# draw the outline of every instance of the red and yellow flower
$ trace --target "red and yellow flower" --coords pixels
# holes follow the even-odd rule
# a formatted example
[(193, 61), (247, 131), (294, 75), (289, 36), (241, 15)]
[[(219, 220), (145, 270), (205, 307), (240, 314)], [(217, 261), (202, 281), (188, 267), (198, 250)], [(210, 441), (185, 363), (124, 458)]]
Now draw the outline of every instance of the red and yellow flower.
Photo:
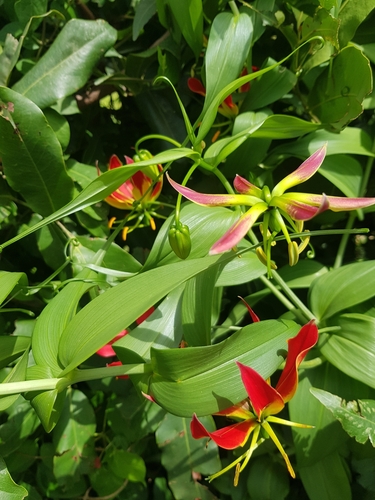
[(195, 414), (190, 425), (192, 436), (196, 439), (207, 437), (211, 439), (220, 447), (229, 450), (244, 446), (252, 434), (252, 438), (249, 449), (231, 464), (208, 478), (210, 480), (214, 479), (231, 468), (236, 466), (235, 481), (236, 486), (239, 475), (250, 459), (253, 452), (264, 440), (260, 437), (261, 429), (271, 438), (283, 456), (290, 474), (294, 479), (295, 473), (289, 459), (278, 438), (269, 423), (277, 423), (290, 426), (307, 427), (311, 426), (292, 422), (274, 416), (282, 410), (287, 402), (294, 396), (298, 385), (298, 367), (308, 352), (316, 343), (318, 339), (318, 330), (314, 322), (310, 322), (302, 327), (296, 336), (288, 340), (288, 352), (284, 368), (275, 389), (258, 373), (250, 367), (237, 362), (242, 380), (248, 395), (247, 399), (215, 415), (231, 417), (238, 422), (210, 433), (198, 419)]

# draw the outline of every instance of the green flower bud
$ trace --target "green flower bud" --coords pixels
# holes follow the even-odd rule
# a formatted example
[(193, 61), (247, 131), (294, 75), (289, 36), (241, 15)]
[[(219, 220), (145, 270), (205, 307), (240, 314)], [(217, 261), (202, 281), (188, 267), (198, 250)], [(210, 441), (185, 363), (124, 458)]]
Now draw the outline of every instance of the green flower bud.
[[(146, 167), (142, 168), (142, 172), (154, 181), (158, 179), (161, 169), (158, 165), (154, 164), (156, 165), (150, 165)], [(148, 160), (153, 158), (153, 155), (147, 150), (143, 149), (138, 151), (140, 152), (132, 157), (135, 163), (138, 162)]]
[(189, 256), (191, 249), (191, 245), (190, 232), (188, 226), (183, 224), (179, 224), (177, 225), (173, 225), (170, 229), (168, 235), (169, 242), (172, 249), (177, 256), (181, 259), (185, 259)]

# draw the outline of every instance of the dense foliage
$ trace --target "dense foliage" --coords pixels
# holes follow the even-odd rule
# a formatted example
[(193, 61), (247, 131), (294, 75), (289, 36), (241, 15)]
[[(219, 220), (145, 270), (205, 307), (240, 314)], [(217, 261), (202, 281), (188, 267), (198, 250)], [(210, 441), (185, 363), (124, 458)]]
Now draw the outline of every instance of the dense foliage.
[[(161, 499), (285, 500), (373, 499), (375, 494), (375, 248), (374, 215), (375, 101), (372, 90), (375, 55), (375, 0), (346, 0), (230, 0), (0, 0), (0, 149), (1, 313), (0, 358), (0, 488), (3, 498)], [(231, 442), (220, 430), (237, 433)], [(277, 425), (288, 420), (306, 427)]]

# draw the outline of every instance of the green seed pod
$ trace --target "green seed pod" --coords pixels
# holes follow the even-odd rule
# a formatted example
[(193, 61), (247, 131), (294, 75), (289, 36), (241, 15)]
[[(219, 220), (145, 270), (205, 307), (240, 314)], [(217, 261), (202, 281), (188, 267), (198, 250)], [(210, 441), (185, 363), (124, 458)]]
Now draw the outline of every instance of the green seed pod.
[(190, 232), (188, 226), (181, 224), (173, 225), (170, 229), (168, 235), (169, 242), (172, 249), (177, 256), (181, 259), (185, 259), (189, 256), (191, 249), (191, 245)]

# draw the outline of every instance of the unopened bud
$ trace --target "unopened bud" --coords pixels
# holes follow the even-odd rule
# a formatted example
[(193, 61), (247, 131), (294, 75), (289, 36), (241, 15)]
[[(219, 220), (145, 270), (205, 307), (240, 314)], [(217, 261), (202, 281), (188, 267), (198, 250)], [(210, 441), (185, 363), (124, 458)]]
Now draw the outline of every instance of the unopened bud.
[[(142, 172), (151, 179), (154, 180), (158, 180), (160, 172), (158, 165), (154, 164), (156, 165), (150, 165), (146, 167), (142, 168)], [(137, 162), (149, 160), (153, 158), (153, 156), (148, 150), (142, 149), (143, 150), (139, 150), (138, 154), (134, 155), (133, 159), (136, 164)]]
[(289, 265), (292, 266), (296, 265), (298, 263), (299, 257), (299, 251), (297, 243), (294, 241), (290, 241), (288, 244), (288, 245)]
[(181, 259), (185, 259), (189, 256), (191, 249), (191, 245), (190, 232), (188, 226), (183, 224), (178, 224), (178, 226), (174, 225), (170, 228), (168, 235), (169, 242), (172, 249), (177, 256)]

